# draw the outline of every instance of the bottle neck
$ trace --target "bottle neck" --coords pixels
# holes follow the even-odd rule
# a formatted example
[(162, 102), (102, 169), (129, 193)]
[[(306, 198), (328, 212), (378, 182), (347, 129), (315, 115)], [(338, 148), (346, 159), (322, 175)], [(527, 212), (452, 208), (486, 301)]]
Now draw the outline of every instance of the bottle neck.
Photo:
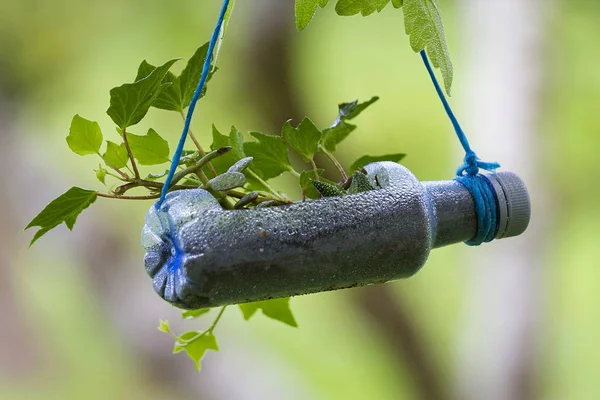
[(470, 240), (475, 236), (477, 228), (477, 219), (474, 201), (469, 191), (461, 184), (455, 181), (432, 181), (422, 183), (426, 193), (429, 198), (429, 203), (432, 209), (432, 230), (433, 236), (432, 248), (437, 248)]

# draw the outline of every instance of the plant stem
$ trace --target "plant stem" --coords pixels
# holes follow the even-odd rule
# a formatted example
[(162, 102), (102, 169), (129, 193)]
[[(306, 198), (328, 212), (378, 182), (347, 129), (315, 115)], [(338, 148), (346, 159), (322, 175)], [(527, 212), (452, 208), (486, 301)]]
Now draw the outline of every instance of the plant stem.
[(96, 192), (97, 196), (105, 198), (117, 199), (130, 200), (147, 200), (158, 199), (160, 196), (160, 194), (151, 195), (143, 196), (123, 196), (107, 194), (99, 192)]
[(264, 180), (257, 175), (251, 168), (247, 168), (246, 171), (250, 175), (255, 179), (269, 191), (275, 198), (275, 200), (287, 203), (289, 202), (289, 200), (284, 198), (270, 185)]
[(315, 159), (311, 159), (311, 163), (313, 170), (315, 174), (316, 180), (320, 180), (320, 177), (318, 172), (318, 168), (314, 160)]
[(130, 147), (128, 141), (126, 134), (126, 129), (125, 127), (122, 131), (122, 135), (125, 146), (128, 153), (129, 158), (131, 162), (134, 174), (136, 179), (140, 178), (139, 172), (134, 158)]
[[(194, 144), (198, 150), (200, 154), (203, 158), (206, 154), (201, 145), (195, 136), (190, 128), (188, 131), (188, 133)], [(214, 177), (218, 176), (217, 175), (216, 171), (213, 165), (209, 162), (207, 165), (213, 176)], [(181, 112), (180, 110), (180, 114), (183, 120), (185, 121), (186, 117), (182, 110)]]
[(327, 156), (337, 168), (342, 178), (342, 181), (347, 181), (348, 177), (343, 167), (339, 162), (333, 155), (333, 154), (326, 149), (321, 145), (319, 145), (319, 149), (325, 154), (327, 155)]
[(218, 323), (224, 313), (224, 312), (227, 307), (228, 306), (223, 306), (220, 311), (213, 323), (207, 330), (206, 332), (212, 334)]

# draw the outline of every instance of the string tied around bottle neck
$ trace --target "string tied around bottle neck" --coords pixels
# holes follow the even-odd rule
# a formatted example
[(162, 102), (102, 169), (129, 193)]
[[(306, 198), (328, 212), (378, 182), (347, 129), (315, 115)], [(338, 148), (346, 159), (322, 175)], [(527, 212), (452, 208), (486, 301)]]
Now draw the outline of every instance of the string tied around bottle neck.
[(498, 207), (496, 200), (495, 192), (490, 182), (484, 175), (480, 174), (480, 169), (494, 173), (501, 165), (496, 162), (488, 162), (482, 161), (472, 149), (465, 133), (462, 129), (449, 104), (437, 79), (431, 66), (425, 50), (423, 49), (420, 54), (423, 61), (446, 113), (452, 124), (455, 132), (465, 152), (463, 163), (457, 170), (457, 176), (453, 179), (466, 187), (471, 194), (474, 200), (477, 218), (477, 231), (475, 236), (465, 243), (471, 246), (477, 246), (485, 242), (489, 242), (494, 239), (498, 229)]

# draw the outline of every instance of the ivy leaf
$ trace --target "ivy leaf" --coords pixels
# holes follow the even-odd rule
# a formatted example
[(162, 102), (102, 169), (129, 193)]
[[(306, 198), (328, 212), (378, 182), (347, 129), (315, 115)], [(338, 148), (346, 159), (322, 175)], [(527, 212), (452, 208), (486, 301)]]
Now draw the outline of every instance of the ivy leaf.
[(160, 323), (158, 328), (156, 328), (160, 331), (167, 333), (171, 332), (170, 325), (168, 320), (160, 320)]
[(110, 91), (110, 106), (107, 111), (107, 113), (117, 125), (119, 128), (123, 129), (136, 124), (142, 120), (152, 105), (163, 90), (171, 84), (170, 82), (162, 83), (169, 69), (178, 59), (174, 59), (155, 69), (147, 76), (133, 83), (128, 83), (118, 87), (114, 88)]
[(77, 187), (72, 187), (68, 191), (51, 202), (28, 224), (25, 230), (35, 226), (41, 227), (35, 234), (30, 244), (30, 246), (42, 236), (49, 231), (64, 222), (67, 227), (72, 230), (79, 214), (95, 202), (97, 195), (96, 191), (87, 190)]
[[(198, 49), (189, 60), (186, 66), (178, 77), (171, 72), (167, 72), (162, 82), (164, 84), (170, 84), (158, 96), (152, 105), (153, 107), (165, 110), (183, 112), (189, 105), (200, 79), (208, 48), (208, 43), (206, 43)], [(136, 81), (142, 79), (150, 74), (156, 67), (144, 61), (138, 69)], [(211, 68), (207, 81), (209, 82), (216, 70)], [(201, 94), (200, 98), (204, 97), (206, 93), (206, 85)]]
[(332, 152), (336, 150), (338, 144), (342, 142), (348, 135), (356, 129), (356, 125), (354, 125), (340, 121), (333, 126), (324, 130), (321, 143), (326, 150)]
[(127, 139), (133, 155), (141, 165), (155, 165), (164, 163), (169, 161), (169, 154), (170, 154), (168, 142), (164, 139), (153, 129), (149, 129), (148, 133), (143, 136), (135, 135), (128, 132), (126, 133)]
[(205, 308), (201, 309), (195, 310), (190, 310), (182, 312), (182, 318), (185, 319), (194, 319), (199, 317), (210, 312), (210, 308)]
[(268, 317), (277, 320), (293, 327), (297, 327), (298, 325), (291, 311), (289, 303), (290, 298), (280, 298), (271, 300), (255, 302), (252, 303), (238, 304), (243, 314), (245, 320), (249, 320), (259, 309), (262, 310), (263, 314)]
[(237, 141), (241, 141), (241, 135), (233, 125), (229, 136), (224, 135), (218, 131), (218, 130), (213, 124), (212, 131), (212, 135), (213, 141), (211, 145), (211, 150), (216, 150), (222, 147), (231, 146), (232, 150), (212, 160), (211, 162), (218, 175), (230, 170), (228, 169), (243, 157), (239, 157), (243, 152), (243, 144), (238, 144)]
[(360, 103), (356, 100), (352, 102), (342, 103), (338, 105), (338, 114), (332, 126), (324, 130), (323, 133), (321, 143), (326, 150), (331, 152), (336, 150), (337, 145), (343, 141), (348, 135), (356, 129), (356, 125), (345, 122), (355, 118), (363, 112), (367, 108), (379, 100), (379, 96), (374, 96), (368, 101)]
[(347, 193), (343, 188), (338, 185), (322, 181), (312, 180), (311, 182), (316, 189), (322, 197), (332, 197), (343, 196), (347, 194)]
[(232, 152), (234, 156), (238, 161), (246, 157), (244, 150), (244, 143), (242, 133), (237, 130), (235, 126), (232, 126), (229, 135), (229, 144), (232, 148), (231, 152)]
[(244, 185), (246, 181), (246, 177), (243, 173), (239, 172), (226, 172), (219, 175), (212, 179), (208, 182), (208, 186), (217, 191), (227, 191)]
[(251, 132), (250, 134), (259, 141), (255, 142), (249, 142), (244, 144), (245, 153), (254, 158), (252, 169), (259, 172), (265, 180), (278, 176), (284, 172), (293, 170), (288, 158), (288, 148), (281, 137), (263, 134), (258, 132)]
[(379, 100), (379, 96), (373, 96), (370, 100), (360, 103), (356, 100), (352, 102), (344, 103), (338, 105), (338, 115), (337, 120), (344, 121), (353, 119), (360, 115), (365, 109)]
[(441, 70), (444, 81), (446, 93), (450, 95), (453, 78), (453, 68), (446, 41), (441, 12), (436, 0), (404, 0), (404, 9), (405, 31), (410, 37), (410, 45), (415, 52), (419, 52), (425, 48), (433, 65)]
[(98, 154), (103, 138), (101, 130), (97, 122), (88, 120), (78, 115), (75, 115), (72, 120), (69, 133), (66, 140), (71, 151), (79, 155)]
[(296, 0), (295, 4), (295, 8), (296, 24), (298, 30), (301, 31), (306, 28), (314, 16), (318, 7), (324, 8), (328, 3), (329, 0)]
[(105, 180), (107, 173), (106, 168), (105, 170), (101, 164), (99, 164), (99, 166), (98, 170), (94, 170), (94, 171), (96, 174), (97, 179), (104, 185), (106, 185)]
[(185, 351), (189, 357), (194, 363), (197, 370), (200, 370), (200, 362), (207, 350), (220, 351), (216, 341), (216, 337), (212, 334), (201, 334), (196, 331), (188, 331), (179, 336), (178, 340), (175, 344), (173, 351), (173, 353), (178, 353), (182, 351)]
[[(338, 0), (335, 9), (337, 14), (341, 16), (352, 16), (361, 13), (362, 16), (367, 16), (376, 11), (381, 12), (391, 0)], [(403, 5), (401, 0), (392, 0), (392, 3), (395, 8), (399, 8)]]
[(115, 143), (107, 140), (107, 147), (106, 151), (102, 157), (107, 164), (108, 165), (118, 169), (122, 168), (126, 166), (129, 160), (128, 152), (124, 143), (118, 145)]
[(402, 160), (406, 155), (401, 153), (397, 153), (395, 154), (391, 154), (379, 156), (374, 156), (366, 155), (361, 157), (354, 162), (350, 167), (349, 171), (356, 171), (362, 169), (366, 165), (374, 162), (385, 161), (398, 162)]
[(286, 122), (282, 129), (282, 136), (284, 141), (295, 151), (300, 155), (305, 162), (309, 162), (312, 160), (317, 149), (322, 136), (322, 133), (309, 118), (304, 118), (300, 124), (296, 128), (292, 127), (290, 121)]
[(320, 198), (320, 194), (313, 185), (311, 181), (320, 179), (320, 175), (324, 172), (324, 169), (319, 169), (316, 171), (312, 170), (306, 171), (302, 171), (300, 175), (299, 182), (303, 192), (303, 195), (311, 199), (315, 199)]

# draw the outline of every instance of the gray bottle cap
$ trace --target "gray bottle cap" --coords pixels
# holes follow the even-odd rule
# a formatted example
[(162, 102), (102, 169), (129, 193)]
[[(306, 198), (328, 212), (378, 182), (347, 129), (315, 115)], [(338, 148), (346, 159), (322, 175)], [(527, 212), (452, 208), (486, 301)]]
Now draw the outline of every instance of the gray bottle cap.
[(515, 236), (522, 234), (528, 226), (531, 214), (531, 208), (529, 195), (526, 186), (519, 176), (511, 172), (504, 171), (493, 174), (486, 175), (496, 192), (499, 209), (499, 226), (498, 231), (495, 237), (497, 239)]

